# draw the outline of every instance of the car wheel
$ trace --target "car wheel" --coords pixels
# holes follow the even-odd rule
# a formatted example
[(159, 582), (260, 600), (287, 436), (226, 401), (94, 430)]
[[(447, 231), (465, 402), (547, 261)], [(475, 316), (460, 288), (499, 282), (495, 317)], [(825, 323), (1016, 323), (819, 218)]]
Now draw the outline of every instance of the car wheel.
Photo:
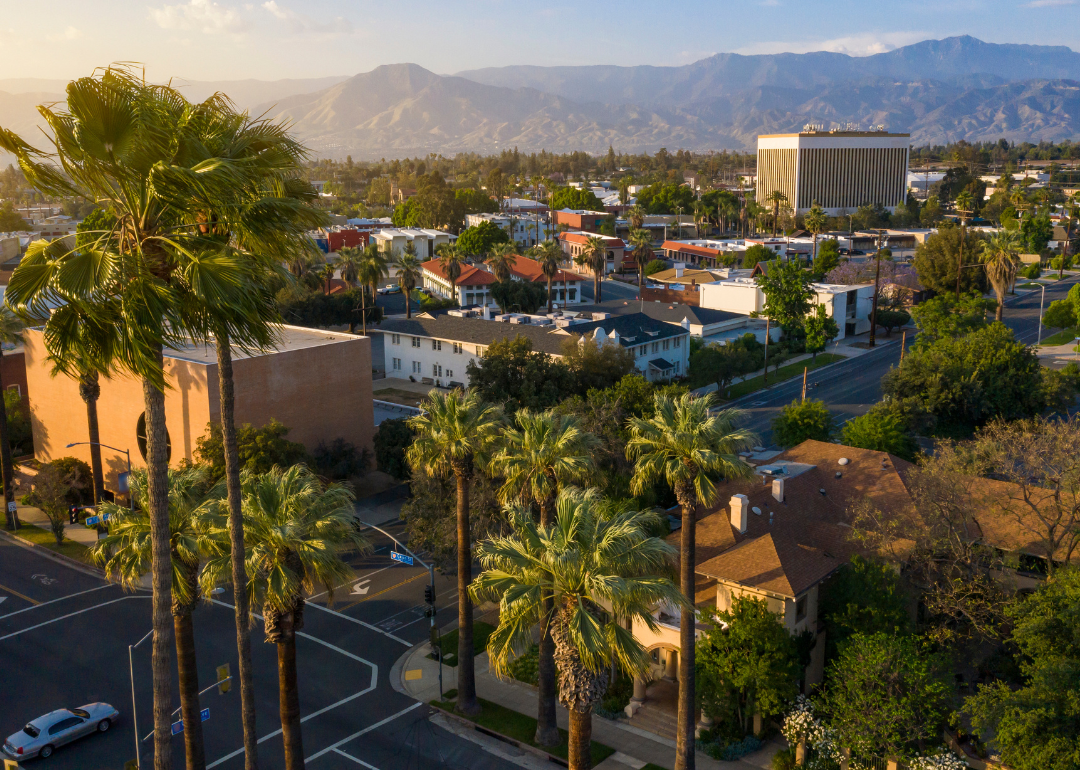
[(49, 757), (53, 754), (54, 748), (52, 745), (47, 744), (40, 749), (39, 753), (39, 757), (44, 759)]
[(111, 726), (111, 723), (109, 719), (104, 719), (98, 723), (97, 728), (98, 732), (105, 732), (109, 730)]

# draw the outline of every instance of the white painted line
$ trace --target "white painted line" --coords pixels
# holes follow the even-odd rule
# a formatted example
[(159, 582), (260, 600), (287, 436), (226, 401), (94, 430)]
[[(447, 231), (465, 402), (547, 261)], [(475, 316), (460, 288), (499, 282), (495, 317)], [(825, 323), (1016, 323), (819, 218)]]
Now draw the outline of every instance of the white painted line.
[(365, 627), (388, 637), (408, 647), (414, 646), (413, 644), (377, 627), (365, 622), (336, 611), (317, 603), (313, 603), (306, 606), (317, 608), (346, 620)]
[(125, 596), (99, 604), (74, 612), (68, 614), (0, 637), (0, 641), (8, 639), (36, 629), (95, 609), (129, 599), (150, 599), (150, 596)]
[(331, 751), (335, 751), (339, 747), (400, 717), (424, 704), (419, 701), (410, 706), (378, 722), (352, 734), (334, 744), (323, 749), (310, 757), (305, 758), (305, 762), (310, 762), (319, 757)]
[(335, 747), (334, 752), (353, 761), (358, 764), (371, 770), (378, 770), (378, 768), (359, 759)]
[[(385, 567), (383, 568), (372, 572), (336, 587), (335, 590), (339, 588), (343, 588), (351, 583), (359, 581), (372, 576), (388, 569), (391, 567)], [(307, 601), (310, 602), (328, 593), (326, 590), (307, 598)]]
[(39, 608), (57, 602), (95, 591), (105, 589), (113, 586), (113, 583), (100, 586), (71, 594), (66, 596), (51, 600), (4, 615), (0, 616), (0, 620), (34, 609)]

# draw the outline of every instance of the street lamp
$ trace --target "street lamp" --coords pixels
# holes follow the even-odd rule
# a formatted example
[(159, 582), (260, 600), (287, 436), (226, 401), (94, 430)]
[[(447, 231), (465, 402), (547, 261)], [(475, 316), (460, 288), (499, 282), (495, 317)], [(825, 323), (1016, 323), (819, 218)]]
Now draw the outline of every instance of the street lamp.
[(80, 445), (93, 445), (106, 448), (118, 452), (122, 452), (126, 455), (127, 469), (128, 494), (129, 498), (129, 509), (134, 510), (133, 497), (131, 490), (131, 471), (130, 452), (126, 449), (122, 449), (103, 444), (99, 442), (74, 442), (66, 445), (66, 448), (71, 448)]
[(132, 714), (135, 735), (136, 757), (136, 764), (137, 770), (141, 767), (139, 732), (137, 726), (137, 714), (135, 694), (134, 676), (133, 655), (134, 649), (144, 642), (154, 633), (151, 629), (140, 641), (133, 645), (129, 645), (129, 671), (131, 680), (133, 709)]
[(1042, 319), (1043, 313), (1043, 308), (1045, 297), (1045, 293), (1046, 283), (1041, 284), (1041, 289), (1040, 308), (1038, 328), (1037, 346), (1041, 346)]

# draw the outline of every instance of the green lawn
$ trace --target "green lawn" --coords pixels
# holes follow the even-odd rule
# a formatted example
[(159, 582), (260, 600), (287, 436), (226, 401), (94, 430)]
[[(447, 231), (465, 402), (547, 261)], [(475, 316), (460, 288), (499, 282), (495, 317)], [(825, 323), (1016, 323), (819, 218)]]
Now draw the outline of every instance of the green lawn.
[(765, 383), (762, 375), (750, 379), (733, 385), (729, 389), (728, 400), (735, 399), (761, 389), (768, 384), (775, 384), (802, 375), (804, 367), (812, 371), (832, 363), (844, 360), (846, 356), (830, 353), (822, 353), (817, 356), (816, 361), (807, 360), (787, 365), (781, 366), (778, 371), (770, 371), (768, 383)]
[(35, 525), (21, 523), (19, 529), (13, 534), (22, 539), (84, 563), (90, 564), (91, 562), (88, 556), (88, 549), (84, 546), (66, 538), (60, 546), (58, 546), (52, 533)]
[[(559, 729), (561, 741), (557, 747), (539, 747), (534, 741), (536, 726), (536, 719), (483, 699), (478, 699), (482, 709), (479, 715), (466, 718), (485, 728), (518, 741), (541, 749), (563, 759), (568, 759), (568, 735), (567, 730)], [(593, 741), (591, 745), (592, 766), (595, 766), (614, 753), (615, 749)], [(430, 704), (447, 712), (453, 711), (454, 702), (433, 700)]]
[[(456, 629), (440, 637), (439, 644), (443, 657), (443, 664), (457, 667), (458, 631)], [(474, 621), (473, 628), (473, 640), (474, 656), (482, 653), (486, 648), (488, 639), (496, 627), (482, 621)]]
[(1043, 336), (1041, 343), (1044, 346), (1051, 346), (1062, 345), (1070, 342), (1075, 338), (1080, 335), (1080, 329), (1075, 328), (1071, 329), (1066, 329), (1049, 336)]
[(1015, 289), (1040, 289), (1043, 284), (1033, 283), (1025, 283), (1016, 286)]

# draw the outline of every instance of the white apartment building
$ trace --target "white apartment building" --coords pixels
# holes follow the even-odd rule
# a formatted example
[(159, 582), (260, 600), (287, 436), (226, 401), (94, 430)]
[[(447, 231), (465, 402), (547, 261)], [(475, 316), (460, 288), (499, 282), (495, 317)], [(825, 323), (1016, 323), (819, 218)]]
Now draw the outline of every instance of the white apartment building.
[(442, 230), (411, 228), (386, 228), (372, 232), (370, 242), (377, 244), (380, 251), (396, 255), (404, 252), (407, 243), (412, 243), (418, 256), (422, 259), (430, 259), (436, 256), (436, 251), (439, 246), (453, 242), (458, 237)]
[[(497, 280), (486, 264), (480, 262), (464, 265), (456, 281), (452, 285), (438, 258), (423, 263), (423, 288), (439, 297), (456, 299), (460, 307), (487, 306), (494, 302), (489, 289)], [(561, 306), (579, 304), (584, 301), (580, 288), (584, 277), (568, 270), (560, 270), (553, 276), (551, 287), (552, 302)], [(538, 283), (547, 289), (547, 278), (542, 272), (539, 263), (533, 259), (517, 255), (510, 276), (511, 280)]]
[(468, 227), (474, 227), (485, 221), (492, 222), (508, 233), (512, 240), (518, 247), (527, 248), (552, 237), (556, 229), (542, 217), (531, 215), (515, 216), (504, 214), (479, 213), (466, 215), (466, 223)]

